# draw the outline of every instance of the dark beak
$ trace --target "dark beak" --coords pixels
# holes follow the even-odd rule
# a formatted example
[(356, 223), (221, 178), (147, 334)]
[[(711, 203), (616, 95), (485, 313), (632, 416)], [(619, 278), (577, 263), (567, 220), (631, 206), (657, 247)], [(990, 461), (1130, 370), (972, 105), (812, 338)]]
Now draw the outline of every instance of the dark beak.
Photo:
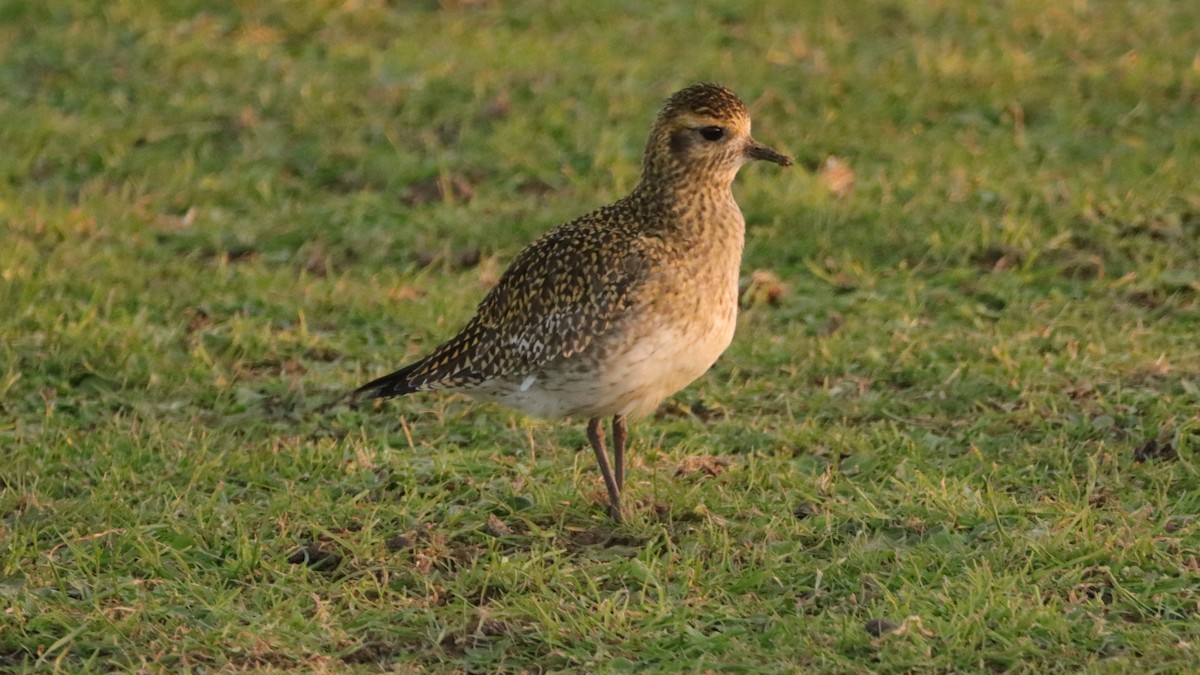
[(785, 167), (791, 166), (793, 162), (791, 158), (752, 139), (745, 146), (744, 153), (747, 158), (754, 160), (763, 160), (770, 161)]

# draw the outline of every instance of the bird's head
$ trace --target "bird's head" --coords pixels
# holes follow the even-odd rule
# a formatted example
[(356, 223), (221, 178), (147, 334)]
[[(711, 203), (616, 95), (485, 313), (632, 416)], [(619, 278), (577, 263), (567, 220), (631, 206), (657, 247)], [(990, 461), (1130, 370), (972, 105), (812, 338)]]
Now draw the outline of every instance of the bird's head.
[(744, 104), (733, 92), (716, 84), (696, 84), (679, 91), (668, 98), (659, 112), (646, 149), (643, 180), (664, 181), (694, 179), (731, 183), (739, 168), (749, 160), (764, 160), (790, 167), (792, 159), (756, 141), (751, 137), (751, 121)]

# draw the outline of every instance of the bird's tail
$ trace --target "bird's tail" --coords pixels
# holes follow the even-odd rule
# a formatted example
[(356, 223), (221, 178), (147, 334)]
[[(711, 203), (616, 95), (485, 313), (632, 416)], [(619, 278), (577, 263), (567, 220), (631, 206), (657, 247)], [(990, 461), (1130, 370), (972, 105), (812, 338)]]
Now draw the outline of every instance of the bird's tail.
[(392, 373), (369, 382), (350, 393), (348, 401), (353, 402), (365, 399), (386, 398), (407, 394), (419, 390), (410, 381), (410, 376), (423, 362), (418, 361)]

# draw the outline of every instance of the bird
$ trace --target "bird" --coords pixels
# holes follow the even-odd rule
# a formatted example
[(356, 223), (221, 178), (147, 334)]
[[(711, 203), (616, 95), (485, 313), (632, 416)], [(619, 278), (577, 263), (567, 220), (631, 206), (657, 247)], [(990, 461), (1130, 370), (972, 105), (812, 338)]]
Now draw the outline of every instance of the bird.
[[(745, 234), (745, 220), (732, 192), (732, 183), (743, 164), (756, 159), (790, 167), (792, 158), (753, 139), (747, 106), (731, 90), (716, 84), (698, 83), (670, 95), (657, 113), (644, 151), (640, 180), (626, 197), (550, 230), (517, 255), (460, 331), (422, 358), (350, 392), (352, 402), (429, 391), (459, 392), (481, 401), (495, 402), (539, 418), (582, 418), (607, 492), (609, 517), (621, 523), (628, 423), (651, 414), (661, 402), (703, 375), (732, 342), (738, 307), (738, 286)], [(602, 422), (611, 417), (613, 456), (609, 462)]]

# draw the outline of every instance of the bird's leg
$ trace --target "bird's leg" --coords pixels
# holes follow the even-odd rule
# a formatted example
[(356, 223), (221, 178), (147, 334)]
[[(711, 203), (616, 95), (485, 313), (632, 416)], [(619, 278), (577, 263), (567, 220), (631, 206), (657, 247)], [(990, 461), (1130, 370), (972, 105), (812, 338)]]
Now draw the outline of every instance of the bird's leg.
[(587, 426), (587, 435), (593, 449), (609, 495), (609, 512), (614, 521), (621, 523), (620, 496), (620, 489), (611, 469), (604, 442), (604, 435), (601, 418), (591, 418)]
[(623, 492), (624, 486), (625, 471), (624, 464), (624, 457), (627, 435), (627, 427), (625, 419), (622, 415), (615, 415), (612, 420), (613, 443), (614, 447), (615, 481), (619, 491)]

